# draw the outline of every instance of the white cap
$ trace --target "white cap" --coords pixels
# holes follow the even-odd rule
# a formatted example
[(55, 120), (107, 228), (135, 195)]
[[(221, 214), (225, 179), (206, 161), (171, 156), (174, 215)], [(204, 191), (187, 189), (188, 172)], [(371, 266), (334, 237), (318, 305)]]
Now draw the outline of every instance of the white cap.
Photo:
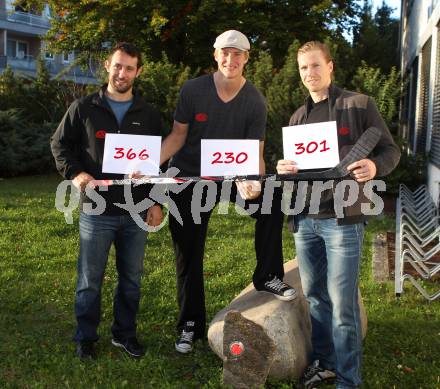
[(229, 30), (224, 32), (217, 37), (213, 47), (219, 49), (230, 47), (236, 48), (240, 50), (246, 51), (250, 51), (250, 45), (249, 41), (246, 36), (242, 33), (236, 30)]

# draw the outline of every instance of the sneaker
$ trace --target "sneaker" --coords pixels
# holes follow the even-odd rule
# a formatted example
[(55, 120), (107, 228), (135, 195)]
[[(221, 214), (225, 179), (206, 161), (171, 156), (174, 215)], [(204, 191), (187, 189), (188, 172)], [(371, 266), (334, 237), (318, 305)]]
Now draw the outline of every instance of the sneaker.
[(133, 357), (141, 357), (145, 355), (145, 349), (138, 341), (136, 337), (132, 337), (124, 340), (115, 338), (112, 339), (112, 345), (122, 348), (128, 354)]
[(312, 389), (317, 387), (322, 384), (331, 384), (335, 381), (336, 375), (334, 371), (322, 368), (319, 364), (319, 360), (315, 360), (312, 364), (307, 367), (301, 379), (301, 383), (305, 389)]
[(95, 346), (95, 342), (78, 342), (76, 348), (76, 354), (80, 359), (84, 361), (87, 360), (95, 360), (97, 356), (96, 353)]
[(265, 282), (263, 288), (259, 291), (267, 292), (272, 294), (280, 300), (285, 301), (290, 301), (296, 298), (297, 294), (296, 290), (294, 288), (280, 280), (276, 275), (273, 278)]
[(177, 339), (175, 343), (175, 348), (178, 352), (183, 353), (187, 353), (191, 352), (193, 348), (194, 336), (194, 329), (195, 323), (192, 321), (187, 321), (183, 329)]

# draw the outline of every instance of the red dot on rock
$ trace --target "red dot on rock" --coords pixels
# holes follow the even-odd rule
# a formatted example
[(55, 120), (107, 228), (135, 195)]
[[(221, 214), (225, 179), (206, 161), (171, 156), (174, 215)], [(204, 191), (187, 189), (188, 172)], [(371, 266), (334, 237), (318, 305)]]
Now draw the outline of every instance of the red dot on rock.
[(243, 353), (244, 349), (244, 347), (242, 343), (240, 342), (235, 342), (230, 345), (230, 351), (232, 355), (237, 356), (241, 355)]

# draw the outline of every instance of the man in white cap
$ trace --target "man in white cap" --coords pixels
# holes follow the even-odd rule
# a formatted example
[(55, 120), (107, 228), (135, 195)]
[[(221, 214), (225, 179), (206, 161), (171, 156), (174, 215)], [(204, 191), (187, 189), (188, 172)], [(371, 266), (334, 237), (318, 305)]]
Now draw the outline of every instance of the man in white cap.
[[(174, 117), (173, 130), (163, 143), (161, 153), (161, 164), (173, 156), (170, 165), (180, 170), (179, 176), (200, 176), (201, 139), (259, 139), (260, 175), (266, 170), (263, 155), (267, 111), (264, 97), (252, 84), (243, 77), (243, 70), (249, 58), (250, 45), (246, 36), (239, 31), (229, 30), (218, 36), (214, 44), (214, 58), (218, 65), (218, 69), (215, 73), (206, 75), (187, 81), (182, 88)], [(204, 338), (206, 330), (206, 320), (203, 273), (203, 257), (208, 224), (211, 211), (202, 213), (199, 223), (193, 220), (191, 213), (191, 203), (194, 187), (193, 183), (177, 194), (170, 193), (172, 200), (176, 203), (183, 221), (183, 226), (170, 214), (170, 228), (176, 256), (178, 302), (180, 311), (177, 325), (178, 337), (174, 347), (181, 353), (191, 352), (195, 339)], [(230, 197), (221, 200), (236, 201), (238, 191), (242, 199), (246, 200), (246, 208), (252, 203), (260, 205), (259, 210), (250, 216), (256, 219), (255, 244), (257, 264), (253, 276), (253, 282), (256, 289), (270, 293), (280, 300), (289, 301), (296, 297), (296, 291), (282, 281), (283, 277), (282, 234), (283, 215), (280, 209), (280, 193), (276, 192), (272, 205), (271, 214), (261, 214), (262, 189), (260, 182), (237, 182), (233, 187)], [(216, 202), (220, 201), (222, 185), (218, 185)]]

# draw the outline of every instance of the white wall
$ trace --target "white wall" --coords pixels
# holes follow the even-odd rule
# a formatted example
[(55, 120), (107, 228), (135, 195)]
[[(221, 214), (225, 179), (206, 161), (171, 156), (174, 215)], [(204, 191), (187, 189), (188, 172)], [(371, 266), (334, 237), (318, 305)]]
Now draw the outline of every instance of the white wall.
[(414, 0), (411, 12), (408, 21), (403, 20), (405, 13), (405, 9), (402, 8), (402, 21), (404, 28), (402, 34), (402, 69), (407, 69), (419, 52), (423, 46), (432, 34), (440, 19), (440, 1), (438, 1), (428, 20), (428, 8), (432, 5), (432, 0)]
[(428, 164), (428, 185), (429, 191), (433, 200), (435, 204), (440, 205), (440, 204), (438, 204), (439, 197), (440, 175), (440, 169), (439, 169), (435, 166), (431, 164)]

